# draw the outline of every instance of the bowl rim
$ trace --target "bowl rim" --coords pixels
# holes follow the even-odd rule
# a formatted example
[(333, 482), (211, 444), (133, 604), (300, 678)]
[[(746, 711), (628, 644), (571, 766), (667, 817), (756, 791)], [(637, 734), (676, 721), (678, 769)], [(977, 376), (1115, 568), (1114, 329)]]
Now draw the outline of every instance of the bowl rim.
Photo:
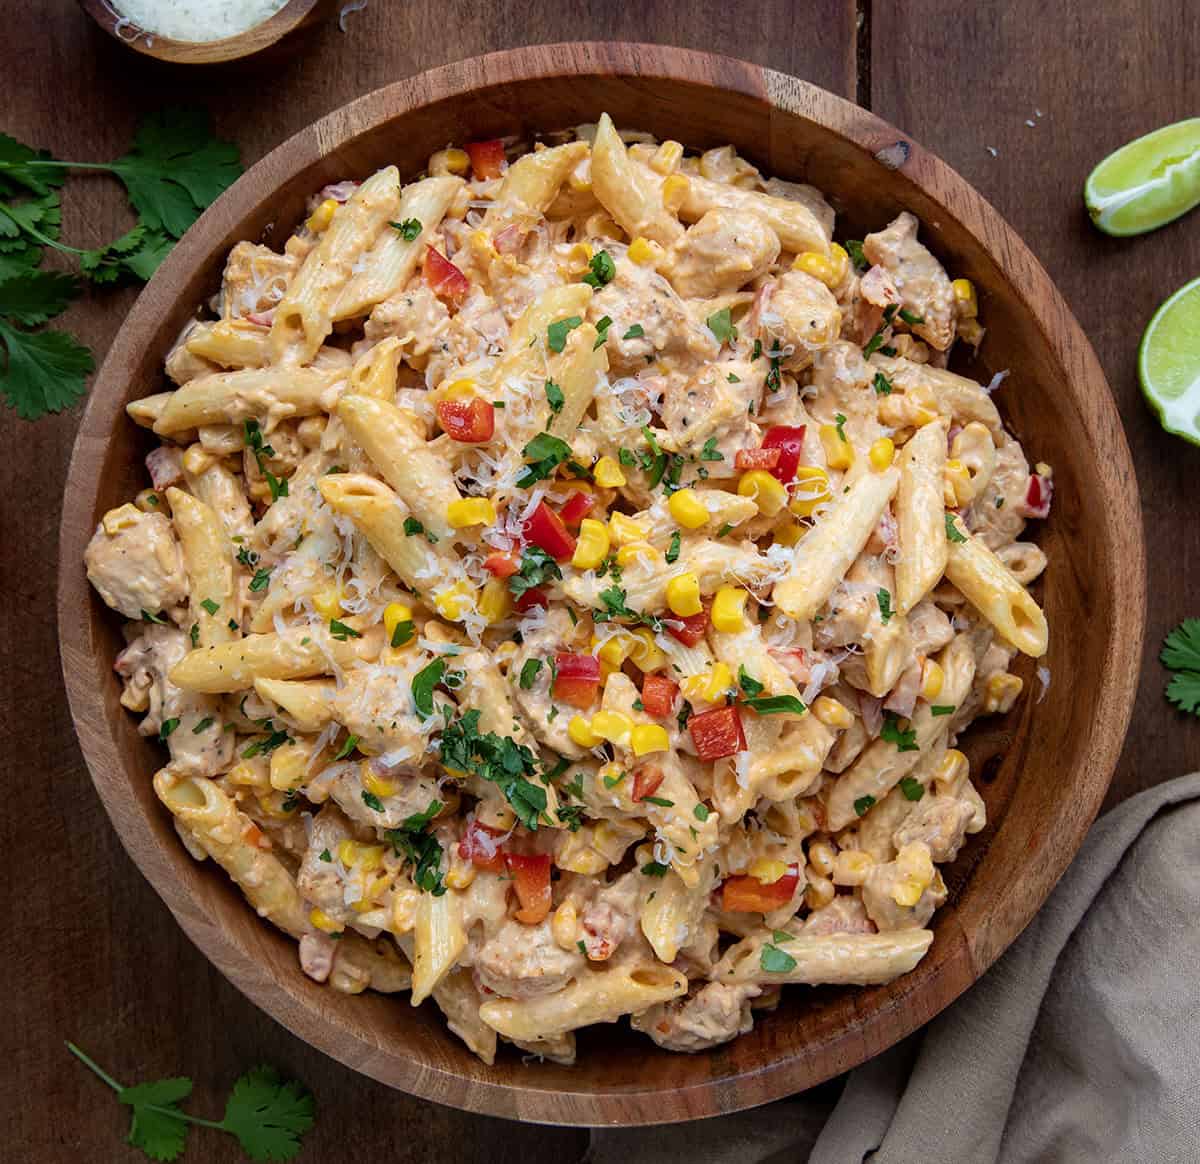
[[(1139, 670), (1145, 606), (1144, 549), (1136, 475), (1111, 391), (1090, 343), (1042, 267), (1008, 223), (955, 171), (876, 115), (808, 82), (738, 59), (663, 45), (623, 41), (526, 46), (446, 64), (370, 92), (298, 132), (255, 163), (182, 238), (136, 302), (112, 343), (84, 410), (68, 470), (60, 529), (58, 598), (60, 655), (75, 729), (95, 787), (126, 850), (190, 937), (239, 990), (298, 1037), (358, 1071), (411, 1094), (479, 1113), (553, 1124), (635, 1126), (726, 1114), (784, 1096), (858, 1065), (923, 1025), (976, 980), (1027, 925), (1080, 846), (1107, 790), (1132, 712)], [(170, 867), (178, 855), (166, 852), (134, 799), (113, 733), (116, 727), (82, 667), (70, 663), (93, 655), (85, 620), (78, 616), (91, 600), (81, 556), (96, 519), (100, 478), (88, 465), (124, 415), (126, 373), (163, 319), (159, 291), (183, 282), (240, 220), (323, 155), (386, 122), (418, 114), (423, 107), (492, 86), (556, 78), (622, 75), (688, 84), (749, 97), (830, 130), (871, 154), (900, 140), (909, 145), (906, 176), (965, 227), (988, 254), (1004, 253), (998, 265), (1071, 380), (1082, 386), (1072, 397), (1095, 453), (1112, 459), (1125, 493), (1114, 492), (1103, 518), (1110, 541), (1123, 542), (1128, 559), (1107, 579), (1117, 626), (1096, 699), (1098, 729), (1082, 744), (1078, 767), (1088, 774), (1087, 796), (1070, 806), (1032, 896), (1008, 903), (987, 944), (973, 946), (956, 919), (952, 954), (922, 990), (903, 988), (864, 1025), (830, 1040), (826, 1067), (796, 1052), (720, 1078), (608, 1091), (523, 1086), (520, 1081), (467, 1078), (449, 1061), (392, 1054), (329, 1019), (265, 972), (249, 950), (218, 925)], [(673, 1102), (661, 1103), (669, 1086)]]
[[(77, 0), (82, 9), (105, 32), (123, 46), (155, 60), (177, 64), (216, 64), (246, 59), (274, 45), (300, 26), (322, 0), (286, 0), (283, 6), (264, 20), (232, 36), (209, 41), (188, 41), (172, 38), (144, 28), (114, 11), (109, 0)], [(125, 21), (136, 31), (132, 38), (123, 37), (118, 30)]]

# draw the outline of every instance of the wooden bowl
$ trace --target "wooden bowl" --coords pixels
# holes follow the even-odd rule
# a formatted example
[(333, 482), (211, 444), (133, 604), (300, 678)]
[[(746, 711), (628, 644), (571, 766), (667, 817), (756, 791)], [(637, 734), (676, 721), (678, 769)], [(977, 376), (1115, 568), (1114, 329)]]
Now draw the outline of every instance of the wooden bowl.
[(335, 0), (290, 0), (274, 15), (243, 33), (214, 41), (191, 42), (172, 39), (141, 28), (115, 12), (111, 0), (78, 0), (81, 7), (106, 32), (122, 44), (144, 55), (163, 61), (182, 64), (213, 64), (241, 59), (261, 52), (276, 45), (291, 34), (332, 15)]
[[(258, 163), (189, 230), (139, 299), (104, 363), (84, 415), (69, 471), (61, 532), (59, 611), (63, 665), (76, 727), (94, 782), (127, 850), (197, 944), (235, 985), (300, 1037), (357, 1070), (408, 1092), (469, 1110), (547, 1123), (631, 1125), (676, 1121), (738, 1110), (804, 1089), (858, 1065), (925, 1023), (977, 979), (1029, 922), (1074, 855), (1103, 798), (1127, 727), (1138, 674), (1144, 604), (1143, 549), (1136, 478), (1104, 375), (1086, 338), (1038, 262), (996, 212), (950, 168), (871, 114), (805, 82), (739, 61), (664, 47), (615, 43), (575, 43), (515, 50), (449, 65), (375, 91), (298, 134)], [(618, 1026), (582, 1033), (577, 1067), (524, 1063), (510, 1049), (489, 1069), (444, 1030), (440, 1013), (381, 995), (341, 996), (308, 980), (298, 968), (295, 945), (256, 917), (221, 870), (188, 857), (150, 786), (163, 749), (137, 735), (135, 718), (121, 709), (111, 663), (120, 645), (119, 625), (88, 587), (80, 558), (101, 513), (143, 486), (145, 437), (121, 412), (126, 400), (160, 389), (164, 356), (183, 323), (217, 286), (226, 251), (241, 238), (283, 243), (311, 190), (392, 162), (413, 175), (445, 144), (593, 121), (603, 109), (623, 124), (703, 148), (730, 141), (771, 174), (813, 182), (832, 197), (843, 237), (882, 226), (903, 208), (919, 215), (924, 236), (953, 273), (975, 280), (988, 336), (969, 370), (984, 382), (1001, 368), (1012, 372), (997, 400), (1033, 459), (1053, 464), (1057, 496), (1041, 540), (1050, 560), (1044, 587), (1053, 682), (1043, 696), (1029, 666), (1027, 695), (1008, 717), (983, 721), (965, 737), (991, 822), (947, 872), (952, 900), (935, 915), (932, 949), (915, 971), (886, 986), (868, 989), (788, 988), (777, 1012), (759, 1015), (753, 1032), (709, 1053), (673, 1056)]]

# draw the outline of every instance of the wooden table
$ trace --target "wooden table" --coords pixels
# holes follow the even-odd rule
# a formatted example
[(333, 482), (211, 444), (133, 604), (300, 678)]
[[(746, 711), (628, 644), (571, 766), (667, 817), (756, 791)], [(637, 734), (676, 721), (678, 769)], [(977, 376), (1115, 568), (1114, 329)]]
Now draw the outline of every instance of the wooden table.
[[(1109, 0), (1097, 5), (1054, 5), (1024, 0), (999, 5), (779, 0), (644, 0), (641, 4), (532, 0), (485, 6), (460, 0), (380, 0), (312, 34), (303, 51), (267, 75), (248, 67), (198, 72), (169, 70), (129, 53), (96, 32), (74, 6), (0, 0), (0, 130), (74, 160), (113, 158), (127, 147), (137, 115), (170, 103), (206, 104), (248, 163), (318, 116), (363, 92), (434, 64), (519, 43), (595, 38), (663, 41), (741, 56), (793, 73), (869, 106), (945, 158), (1004, 213), (1043, 261), (1094, 342), (1116, 395), (1139, 472), (1150, 566), (1150, 597), (1144, 674), (1130, 734), (1109, 802), (1200, 766), (1200, 725), (1174, 713), (1164, 701), (1157, 645), (1171, 625), (1200, 611), (1191, 571), (1200, 569), (1200, 523), (1195, 518), (1200, 451), (1163, 433), (1139, 398), (1135, 365), (1138, 337), (1157, 302), (1200, 270), (1200, 218), (1193, 216), (1142, 240), (1112, 241), (1091, 230), (1079, 200), (1083, 179), (1096, 161), (1128, 138), (1195, 113), (1194, 62), (1200, 53), (1200, 26), (1173, 0)], [(59, 672), (52, 608), (61, 484), (77, 423), (73, 413), (27, 425), (0, 411), (0, 512), (7, 541), (0, 567), (0, 690), (6, 798), (0, 841), (8, 871), (9, 953), (0, 966), (6, 1020), (0, 1026), (0, 1108), (7, 1158), (42, 1162), (143, 1159), (122, 1143), (127, 1117), (103, 1087), (67, 1057), (62, 1040), (74, 1039), (125, 1082), (186, 1072), (197, 1081), (193, 1111), (217, 1114), (234, 1077), (264, 1060), (308, 1081), (321, 1111), (302, 1158), (340, 1160), (383, 1152), (395, 1163), (440, 1160), (568, 1164), (583, 1156), (586, 1132), (525, 1127), (443, 1109), (388, 1090), (313, 1052), (251, 1006), (193, 948), (120, 848), (91, 787), (71, 729)], [(65, 191), (64, 237), (77, 246), (94, 246), (128, 226), (124, 195), (114, 182), (73, 178)], [(102, 357), (136, 292), (129, 290), (83, 297), (63, 321)], [(216, 1133), (196, 1131), (188, 1161), (235, 1159), (232, 1145)]]

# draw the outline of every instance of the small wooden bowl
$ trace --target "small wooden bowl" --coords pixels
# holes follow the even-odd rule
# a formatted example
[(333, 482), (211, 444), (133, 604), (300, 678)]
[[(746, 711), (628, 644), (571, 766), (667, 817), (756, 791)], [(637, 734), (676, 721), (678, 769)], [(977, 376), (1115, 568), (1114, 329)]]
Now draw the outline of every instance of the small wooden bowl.
[[(666, 47), (615, 43), (573, 43), (504, 52), (436, 69), (372, 93), (296, 135), (253, 167), (180, 242), (137, 302), (104, 363), (82, 421), (67, 481), (61, 531), (59, 610), (62, 657), (74, 721), (98, 791), (128, 851), (202, 951), (249, 997), (310, 1044), (378, 1080), (438, 1102), (505, 1117), (561, 1124), (635, 1125), (677, 1121), (738, 1110), (807, 1088), (863, 1062), (928, 1021), (981, 975), (1031, 919), (1074, 855), (1104, 796), (1129, 719), (1139, 667), (1144, 603), (1144, 558), (1136, 477), (1104, 375), (1086, 338), (1038, 262), (996, 212), (951, 169), (875, 116), (805, 82), (739, 61)], [(902, 208), (919, 215), (923, 236), (952, 272), (975, 281), (988, 331), (980, 355), (965, 368), (984, 383), (1001, 368), (1012, 371), (998, 402), (1031, 456), (1055, 466), (1055, 509), (1040, 538), (1049, 559), (1043, 597), (1051, 628), (1050, 689), (1042, 693), (1029, 664), (1027, 693), (1010, 716), (982, 721), (964, 740), (991, 822), (946, 872), (952, 900), (934, 916), (935, 942), (917, 970), (886, 986), (868, 989), (786, 989), (778, 1011), (759, 1015), (753, 1032), (709, 1053), (672, 1056), (619, 1026), (582, 1033), (577, 1067), (524, 1063), (509, 1048), (490, 1069), (461, 1048), (430, 1005), (414, 1010), (401, 998), (339, 995), (308, 980), (298, 968), (295, 945), (258, 919), (220, 870), (188, 857), (150, 786), (163, 749), (136, 734), (136, 719), (121, 709), (111, 663), (121, 643), (118, 622), (89, 589), (80, 559), (100, 515), (144, 485), (145, 434), (122, 415), (123, 403), (163, 385), (162, 360), (182, 324), (217, 286), (226, 251), (241, 238), (283, 242), (313, 189), (393, 163), (413, 175), (446, 143), (568, 126), (595, 119), (605, 109), (621, 124), (704, 148), (730, 141), (771, 174), (812, 182), (830, 195), (839, 213), (840, 238), (883, 226)]]
[(109, 0), (78, 0), (81, 7), (106, 32), (122, 44), (144, 55), (163, 61), (182, 64), (212, 64), (238, 60), (261, 52), (276, 45), (291, 34), (332, 15), (335, 0), (290, 0), (274, 15), (243, 33), (214, 41), (194, 42), (175, 40), (141, 28), (118, 14)]

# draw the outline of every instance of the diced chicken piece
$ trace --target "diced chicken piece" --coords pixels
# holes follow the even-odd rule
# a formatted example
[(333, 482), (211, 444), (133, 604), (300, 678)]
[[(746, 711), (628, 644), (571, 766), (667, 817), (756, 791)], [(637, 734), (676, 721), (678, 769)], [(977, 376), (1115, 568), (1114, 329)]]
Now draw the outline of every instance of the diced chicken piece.
[(570, 759), (580, 759), (588, 753), (569, 738), (568, 725), (575, 712), (569, 705), (557, 703), (551, 696), (551, 677), (549, 668), (542, 666), (529, 689), (520, 687), (519, 678), (525, 663), (531, 659), (545, 660), (571, 641), (573, 628), (562, 606), (547, 612), (545, 624), (539, 629), (526, 634), (521, 647), (512, 659), (507, 672), (512, 694), (521, 713), (531, 732), (541, 744)]
[(641, 889), (639, 882), (640, 874), (631, 872), (601, 890), (583, 912), (581, 918), (584, 944), (589, 961), (604, 961), (611, 957), (623, 940), (633, 931), (638, 915), (637, 905)]
[(754, 984), (709, 982), (693, 995), (666, 1003), (657, 1004), (631, 1018), (631, 1027), (648, 1035), (658, 1045), (668, 1050), (680, 1052), (696, 1052), (720, 1045), (752, 1029), (751, 1001), (761, 993), (761, 988)]
[(299, 943), (299, 958), (302, 971), (315, 981), (322, 983), (327, 980), (332, 970), (337, 950), (337, 942), (324, 932), (317, 931), (301, 935)]
[(719, 294), (736, 290), (767, 272), (778, 257), (780, 246), (777, 235), (760, 216), (746, 210), (714, 209), (704, 214), (672, 247), (666, 271), (674, 287), (684, 298), (711, 298)]
[(710, 332), (695, 321), (668, 281), (651, 267), (639, 265), (623, 257), (616, 261), (616, 274), (613, 280), (592, 297), (588, 310), (588, 319), (594, 323), (607, 315), (612, 321), (607, 330), (606, 347), (611, 370), (616, 375), (630, 375), (644, 368), (648, 357), (666, 355), (698, 364), (716, 359), (720, 347)]
[(106, 603), (127, 618), (136, 619), (176, 608), (187, 599), (187, 582), (182, 552), (169, 519), (161, 513), (145, 513), (129, 503), (105, 514), (86, 550), (84, 558), (89, 580)]
[[(752, 363), (741, 361), (726, 361), (707, 365), (683, 385), (669, 385), (664, 394), (660, 416), (665, 433), (660, 443), (668, 450), (688, 455), (699, 455), (708, 439), (716, 437), (716, 447), (729, 465), (733, 463), (737, 450), (759, 444), (758, 429), (750, 413), (750, 405), (757, 407), (766, 373), (765, 360)], [(731, 374), (738, 378), (734, 381), (729, 380)]]
[(574, 1032), (566, 1032), (560, 1035), (543, 1039), (523, 1041), (519, 1040), (511, 1040), (513, 1045), (530, 1055), (566, 1066), (573, 1066), (576, 1060), (576, 1044)]
[(803, 369), (812, 362), (814, 353), (837, 342), (841, 326), (841, 311), (833, 294), (823, 283), (801, 271), (787, 271), (773, 284), (757, 310), (763, 348), (768, 352), (783, 352), (782, 367), (792, 371)]
[(995, 550), (1017, 539), (1025, 527), (1024, 506), (1030, 478), (1029, 465), (1019, 442), (1004, 433), (996, 451), (995, 465), (989, 482), (967, 512), (967, 527), (990, 548)]
[(933, 601), (925, 600), (912, 609), (907, 615), (913, 650), (927, 656), (932, 655), (950, 642), (954, 636), (954, 630), (949, 618)]
[(216, 363), (195, 354), (188, 350), (186, 343), (191, 334), (199, 325), (199, 320), (192, 319), (184, 326), (167, 355), (164, 364), (167, 375), (174, 384), (181, 386), (200, 376), (215, 373), (223, 370)]
[(176, 445), (162, 445), (148, 453), (144, 461), (153, 486), (156, 490), (162, 490), (179, 482), (183, 478), (182, 450)]
[[(307, 901), (336, 920), (344, 923), (354, 920), (355, 915), (344, 900), (344, 886), (337, 857), (338, 845), (344, 840), (354, 838), (362, 832), (334, 803), (327, 802), (312, 819), (307, 847), (297, 874), (297, 886)], [(324, 860), (321, 854), (328, 854), (331, 860)]]
[(901, 848), (894, 860), (872, 867), (862, 888), (862, 899), (868, 915), (880, 931), (923, 928), (937, 908), (945, 902), (947, 894), (940, 872), (934, 867), (928, 846), (918, 842)]
[(438, 798), (439, 790), (437, 780), (429, 773), (403, 768), (390, 773), (386, 779), (397, 788), (394, 793), (383, 795), (367, 792), (363, 782), (363, 763), (347, 763), (340, 766), (337, 775), (330, 785), (330, 795), (347, 816), (357, 823), (372, 828), (397, 828), (409, 817), (427, 810), (431, 802)]
[(802, 928), (804, 934), (816, 936), (838, 933), (866, 933), (875, 932), (876, 927), (867, 915), (864, 905), (856, 895), (838, 894), (829, 904), (814, 911), (805, 919)]
[(415, 764), (423, 762), (428, 740), (416, 712), (411, 686), (414, 675), (430, 660), (418, 652), (413, 652), (411, 661), (401, 667), (359, 666), (346, 673), (344, 684), (337, 690), (331, 705), (332, 717), (358, 738), (360, 750), (376, 755), (407, 749), (409, 754), (392, 757), (394, 762), (406, 761)]
[(899, 679), (888, 693), (883, 705), (884, 709), (906, 719), (911, 717), (920, 691), (923, 669), (919, 660), (914, 660), (901, 674)]
[(233, 732), (226, 732), (219, 699), (177, 688), (167, 677), (171, 668), (188, 653), (190, 644), (186, 634), (172, 626), (150, 624), (118, 656), (113, 667), (126, 683), (121, 703), (129, 709), (148, 712), (138, 727), (141, 735), (162, 735), (165, 725), (175, 724), (167, 730), (166, 739), (173, 769), (183, 776), (212, 776), (226, 768), (233, 760)]
[(449, 352), (450, 314), (442, 302), (423, 282), (416, 282), (375, 306), (364, 325), (364, 337), (374, 343), (390, 336), (399, 337), (406, 360), (415, 367), (424, 368), (433, 354)]
[(300, 258), (292, 253), (279, 254), (262, 245), (241, 241), (234, 245), (229, 254), (224, 271), (220, 295), (220, 315), (225, 319), (259, 316), (272, 312), (281, 300), (293, 276), (300, 266)]
[(948, 349), (954, 340), (956, 327), (956, 307), (951, 282), (942, 266), (927, 248), (917, 241), (918, 219), (909, 212), (902, 212), (885, 230), (866, 236), (862, 247), (867, 258), (887, 271), (900, 295), (903, 307), (923, 320), (912, 326), (914, 331), (940, 351)]
[(811, 185), (790, 182), (779, 178), (769, 178), (764, 185), (764, 192), (770, 196), (800, 203), (812, 212), (817, 219), (826, 235), (832, 237), (836, 214), (819, 189)]
[(913, 842), (924, 843), (929, 849), (934, 862), (949, 862), (955, 859), (975, 813), (974, 805), (963, 799), (951, 796), (933, 796), (926, 794), (893, 835), (893, 842), (898, 850)]
[(555, 942), (551, 930), (551, 922), (549, 917), (533, 927), (508, 918), (485, 943), (476, 956), (474, 969), (477, 984), (481, 987), (508, 998), (533, 998), (558, 991), (585, 968), (584, 958), (577, 949), (564, 950)]

